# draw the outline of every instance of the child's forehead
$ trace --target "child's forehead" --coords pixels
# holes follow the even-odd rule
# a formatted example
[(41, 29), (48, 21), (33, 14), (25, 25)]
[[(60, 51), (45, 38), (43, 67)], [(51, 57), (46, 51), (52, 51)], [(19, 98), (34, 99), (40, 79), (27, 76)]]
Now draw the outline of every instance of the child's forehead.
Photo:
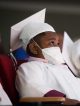
[(54, 40), (58, 40), (63, 39), (59, 36), (63, 34), (61, 33), (58, 34), (57, 32), (46, 31), (48, 32), (44, 32), (39, 34), (33, 38), (36, 42), (40, 44), (44, 42), (45, 43), (47, 41)]
[(41, 34), (41, 38), (43, 39), (46, 38), (44, 39), (50, 38), (54, 38), (58, 37), (58, 34), (55, 32), (45, 32)]

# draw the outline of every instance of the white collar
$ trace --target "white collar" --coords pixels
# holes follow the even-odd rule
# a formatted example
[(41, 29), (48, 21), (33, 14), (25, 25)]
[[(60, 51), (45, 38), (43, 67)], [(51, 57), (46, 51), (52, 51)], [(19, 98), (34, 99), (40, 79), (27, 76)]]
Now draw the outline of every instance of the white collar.
[(28, 59), (28, 61), (40, 61), (46, 63), (48, 63), (48, 60), (40, 58), (35, 57), (31, 57), (31, 55)]

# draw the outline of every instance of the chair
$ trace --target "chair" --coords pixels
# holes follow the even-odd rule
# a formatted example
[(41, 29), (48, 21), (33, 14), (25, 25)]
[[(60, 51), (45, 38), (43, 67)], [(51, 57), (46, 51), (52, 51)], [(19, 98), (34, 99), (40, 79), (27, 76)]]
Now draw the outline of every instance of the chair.
[(4, 54), (0, 55), (0, 76), (2, 84), (3, 87), (5, 91), (9, 97), (13, 104), (15, 104), (18, 100), (18, 94), (15, 87), (15, 80), (16, 72), (12, 59), (11, 60), (10, 56), (6, 55), (2, 55)]

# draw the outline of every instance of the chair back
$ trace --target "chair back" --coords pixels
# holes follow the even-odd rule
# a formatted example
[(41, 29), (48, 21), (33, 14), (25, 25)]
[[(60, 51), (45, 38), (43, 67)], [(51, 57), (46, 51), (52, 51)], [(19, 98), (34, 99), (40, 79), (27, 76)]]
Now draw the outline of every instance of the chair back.
[(13, 104), (17, 102), (18, 98), (18, 94), (15, 87), (15, 82), (16, 72), (13, 61), (12, 60), (10, 56), (1, 54), (0, 57), (0, 77), (2, 84), (3, 87), (5, 91), (9, 97)]

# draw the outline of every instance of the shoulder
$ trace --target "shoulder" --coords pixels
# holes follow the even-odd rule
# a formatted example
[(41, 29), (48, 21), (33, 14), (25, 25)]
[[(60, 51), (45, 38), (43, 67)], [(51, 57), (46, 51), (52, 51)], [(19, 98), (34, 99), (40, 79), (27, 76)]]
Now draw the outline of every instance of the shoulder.
[(27, 62), (20, 65), (18, 69), (18, 72), (25, 73), (31, 73), (29, 72), (34, 73), (41, 72), (44, 68), (43, 69), (44, 64), (43, 66), (44, 63), (36, 61), (30, 61), (32, 62)]
[[(41, 67), (44, 67), (40, 64), (44, 64), (39, 62), (33, 61), (32, 62), (28, 62), (21, 65), (20, 65), (18, 70), (17, 71), (17, 78), (18, 76), (21, 80), (21, 78), (28, 81), (30, 80), (34, 80), (40, 77), (42, 78), (42, 76), (44, 72), (44, 68)], [(37, 77), (36, 78), (36, 76), (37, 76)]]
[(32, 62), (27, 62), (20, 65), (20, 67), (24, 68), (23, 67), (30, 68), (33, 67), (31, 68), (36, 67), (38, 68), (39, 66), (39, 68), (44, 65), (43, 64), (42, 62), (34, 61), (30, 61)]

